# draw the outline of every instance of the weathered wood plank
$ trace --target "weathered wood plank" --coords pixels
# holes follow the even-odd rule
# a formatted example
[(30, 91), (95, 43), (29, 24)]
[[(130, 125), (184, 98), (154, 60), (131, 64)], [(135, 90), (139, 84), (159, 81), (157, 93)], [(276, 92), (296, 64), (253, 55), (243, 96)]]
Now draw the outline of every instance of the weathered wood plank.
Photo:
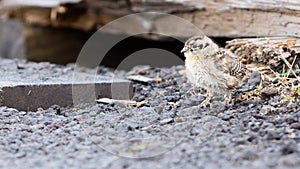
[(69, 3), (78, 3), (83, 0), (41, 0), (43, 1), (39, 0), (2, 0), (2, 5), (7, 6), (30, 6), (47, 7), (56, 7), (62, 4)]
[[(262, 0), (243, 0), (239, 1), (231, 0), (221, 0), (216, 2), (208, 0), (199, 1), (191, 0), (133, 0), (129, 1), (123, 0), (86, 0), (81, 3), (73, 5), (62, 5), (45, 10), (38, 7), (31, 7), (15, 10), (9, 10), (8, 15), (19, 18), (28, 23), (32, 23), (46, 26), (63, 27), (68, 27), (86, 30), (90, 30), (97, 26), (98, 28), (122, 16), (137, 12), (142, 12), (151, 11), (162, 12), (177, 15), (191, 22), (201, 29), (209, 36), (222, 37), (233, 37), (270, 36), (295, 36), (300, 37), (300, 6), (300, 1), (294, 0), (286, 1), (276, 0), (272, 1)], [(158, 24), (159, 20), (151, 20), (144, 18), (145, 22), (152, 24), (158, 29), (165, 29)], [(170, 19), (170, 26), (175, 22)], [(119, 30), (120, 33), (127, 33), (123, 30)], [(37, 14), (39, 10), (42, 14)], [(168, 22), (168, 18), (164, 21)]]

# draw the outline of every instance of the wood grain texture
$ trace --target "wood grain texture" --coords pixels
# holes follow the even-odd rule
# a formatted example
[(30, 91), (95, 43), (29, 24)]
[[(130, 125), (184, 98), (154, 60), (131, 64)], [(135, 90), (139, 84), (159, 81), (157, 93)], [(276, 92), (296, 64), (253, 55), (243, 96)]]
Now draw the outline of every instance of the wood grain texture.
[(264, 80), (271, 81), (276, 77), (285, 73), (286, 73), (292, 77), (296, 77), (300, 83), (300, 78), (298, 77), (300, 72), (300, 38), (294, 37), (271, 37), (269, 38), (251, 38), (235, 39), (227, 42), (226, 48), (227, 48), (236, 54), (241, 61), (246, 65), (248, 69), (253, 71), (256, 70), (263, 74)]
[[(77, 4), (60, 5), (59, 7), (47, 8), (41, 8), (37, 5), (34, 7), (29, 7), (8, 11), (9, 16), (19, 18), (28, 23), (46, 26), (63, 27), (68, 27), (85, 30), (89, 30), (100, 27), (120, 17), (137, 12), (156, 11), (175, 15), (183, 18), (199, 27), (203, 32), (209, 36), (222, 37), (242, 37), (265, 36), (295, 36), (300, 37), (300, 1), (296, 0), (283, 1), (281, 0), (275, 0), (271, 1), (267, 0), (221, 0), (215, 1), (205, 0), (201, 1), (189, 0), (133, 0), (129, 1), (123, 0), (86, 0)], [(148, 18), (142, 18), (146, 22), (153, 25), (152, 28), (159, 30), (164, 30), (163, 25), (158, 24), (159, 20), (152, 20)], [(165, 18), (164, 22), (169, 22), (171, 26), (175, 22), (170, 18)], [(126, 31), (120, 29), (118, 33), (126, 33)], [(181, 29), (177, 25), (172, 29)], [(66, 10), (60, 10), (63, 6)], [(144, 31), (148, 31), (146, 27)]]

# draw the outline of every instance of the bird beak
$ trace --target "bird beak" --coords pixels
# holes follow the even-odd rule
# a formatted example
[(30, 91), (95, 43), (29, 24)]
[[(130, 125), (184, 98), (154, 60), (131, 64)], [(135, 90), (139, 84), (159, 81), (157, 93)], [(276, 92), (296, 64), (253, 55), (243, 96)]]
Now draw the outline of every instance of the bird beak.
[(181, 51), (181, 53), (183, 53), (187, 51), (186, 47), (184, 47)]

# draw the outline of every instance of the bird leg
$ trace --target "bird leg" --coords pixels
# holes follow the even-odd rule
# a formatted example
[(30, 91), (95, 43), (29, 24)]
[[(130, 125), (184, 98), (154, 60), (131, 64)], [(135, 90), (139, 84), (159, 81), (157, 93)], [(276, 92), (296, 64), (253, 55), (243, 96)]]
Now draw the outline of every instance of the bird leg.
[(196, 91), (196, 87), (192, 87), (192, 89), (190, 89), (189, 93), (191, 96), (195, 96), (197, 92)]
[(212, 96), (209, 91), (208, 89), (207, 92), (205, 95), (206, 95), (206, 99), (202, 101), (200, 105), (198, 106), (201, 107), (207, 107), (205, 106), (210, 105), (210, 103)]
[[(230, 104), (232, 96), (232, 92), (230, 91), (229, 91), (225, 94), (225, 98), (224, 103), (225, 105)], [(234, 104), (234, 103), (233, 102), (233, 104)]]
[(203, 94), (199, 93), (199, 88), (195, 86), (193, 88), (192, 86), (192, 90), (191, 88), (188, 92), (191, 96), (197, 96), (195, 95), (199, 96), (199, 95), (204, 97), (208, 97), (208, 93)]

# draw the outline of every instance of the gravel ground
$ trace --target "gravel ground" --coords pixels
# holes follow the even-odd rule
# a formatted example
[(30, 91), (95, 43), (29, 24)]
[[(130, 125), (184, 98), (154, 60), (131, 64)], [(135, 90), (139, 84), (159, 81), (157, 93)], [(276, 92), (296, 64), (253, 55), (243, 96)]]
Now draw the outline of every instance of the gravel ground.
[[(133, 106), (118, 102), (107, 104), (99, 103), (92, 106), (83, 105), (73, 108), (61, 108), (55, 105), (46, 110), (40, 109), (35, 112), (29, 112), (19, 111), (12, 108), (0, 107), (0, 168), (98, 168), (117, 169), (128, 168), (132, 169), (149, 168), (270, 168), (300, 168), (300, 107), (298, 98), (287, 91), (284, 95), (273, 90), (281, 86), (278, 80), (271, 83), (264, 82), (262, 89), (256, 88), (251, 91), (237, 92), (234, 99), (235, 105), (225, 105), (217, 98), (213, 100), (211, 107), (201, 108), (196, 107), (205, 97), (200, 94), (206, 93), (201, 89), (192, 88), (186, 81), (182, 65), (170, 68), (152, 68), (145, 66), (140, 66), (129, 72), (114, 72), (120, 77), (130, 74), (138, 74), (154, 80), (149, 82), (134, 82), (135, 92), (133, 100), (140, 104)], [(101, 67), (97, 73), (107, 76), (114, 76), (110, 69)], [(30, 63), (23, 63), (22, 71), (31, 71), (30, 66), (23, 66)], [(66, 69), (60, 65), (58, 69)]]

